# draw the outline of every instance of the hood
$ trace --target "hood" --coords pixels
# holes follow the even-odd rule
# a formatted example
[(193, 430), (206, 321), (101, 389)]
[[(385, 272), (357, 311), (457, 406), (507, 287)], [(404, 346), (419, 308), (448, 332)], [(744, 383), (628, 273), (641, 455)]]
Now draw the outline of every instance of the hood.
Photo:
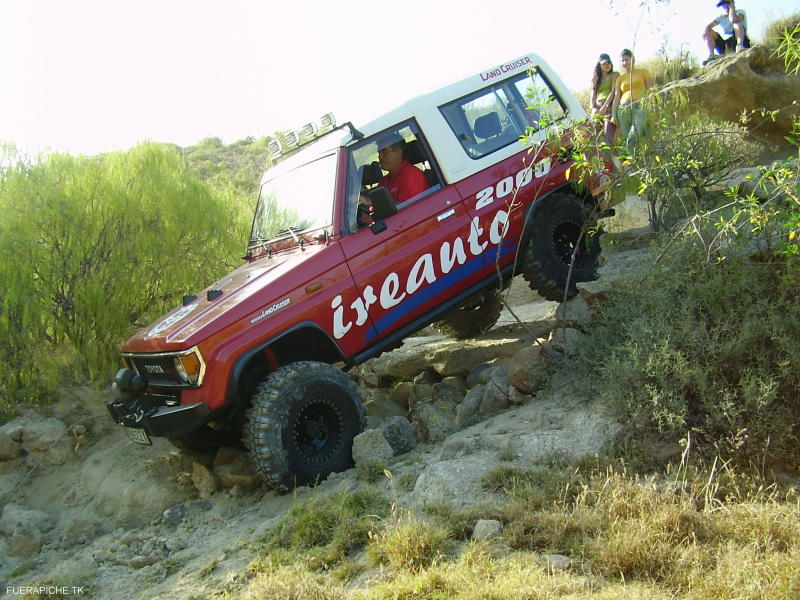
[(239, 322), (250, 324), (246, 317), (263, 308), (285, 300), (294, 286), (284, 276), (326, 246), (315, 244), (266, 257), (239, 267), (198, 294), (196, 298), (177, 308), (141, 330), (123, 345), (123, 352), (164, 352), (187, 349), (218, 332)]

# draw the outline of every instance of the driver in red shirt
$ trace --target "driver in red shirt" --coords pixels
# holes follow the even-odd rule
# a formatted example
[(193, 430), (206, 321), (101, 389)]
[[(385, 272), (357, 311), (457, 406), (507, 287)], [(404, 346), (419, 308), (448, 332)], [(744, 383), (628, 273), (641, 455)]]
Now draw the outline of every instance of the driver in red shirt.
[(395, 203), (400, 203), (424, 191), (429, 187), (427, 179), (420, 169), (408, 162), (404, 156), (405, 140), (398, 134), (385, 137), (379, 141), (379, 147), (378, 156), (381, 167), (389, 173), (379, 180), (379, 185), (386, 187)]

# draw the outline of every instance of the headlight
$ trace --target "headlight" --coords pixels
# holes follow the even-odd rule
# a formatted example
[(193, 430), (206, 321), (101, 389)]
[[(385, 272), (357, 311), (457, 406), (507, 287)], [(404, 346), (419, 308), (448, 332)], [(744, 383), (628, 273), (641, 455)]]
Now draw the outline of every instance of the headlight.
[(205, 369), (205, 364), (199, 351), (196, 347), (183, 354), (176, 355), (173, 360), (176, 373), (179, 379), (185, 383), (191, 385), (199, 385), (202, 381)]

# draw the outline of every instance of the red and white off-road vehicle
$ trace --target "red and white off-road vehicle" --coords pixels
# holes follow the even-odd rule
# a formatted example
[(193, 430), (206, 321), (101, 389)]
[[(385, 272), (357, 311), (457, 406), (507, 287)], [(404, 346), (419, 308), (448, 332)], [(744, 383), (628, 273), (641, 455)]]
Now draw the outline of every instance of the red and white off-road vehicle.
[[(501, 310), (497, 292), (518, 272), (542, 295), (553, 300), (575, 292), (574, 283), (594, 277), (599, 249), (597, 236), (580, 236), (609, 178), (605, 172), (579, 183), (567, 148), (572, 128), (586, 119), (586, 112), (541, 58), (532, 54), (496, 66), (416, 98), (358, 129), (348, 123), (323, 135), (264, 173), (245, 264), (197, 295), (186, 295), (183, 304), (124, 343), (122, 355), (125, 366), (114, 378), (115, 398), (108, 406), (114, 420), (126, 428), (134, 440), (149, 443), (150, 436), (165, 436), (197, 449), (242, 439), (256, 468), (271, 485), (283, 489), (315, 481), (352, 465), (351, 441), (363, 429), (364, 407), (355, 383), (333, 364), (356, 365), (400, 344), (404, 338), (431, 323), (457, 338), (477, 334), (494, 324)], [(378, 145), (388, 136), (405, 141), (404, 157), (423, 171), (429, 185), (425, 191), (397, 204), (379, 183)], [(359, 199), (364, 194), (372, 199), (371, 225), (360, 224)], [(568, 285), (567, 274), (573, 254), (575, 259)]]

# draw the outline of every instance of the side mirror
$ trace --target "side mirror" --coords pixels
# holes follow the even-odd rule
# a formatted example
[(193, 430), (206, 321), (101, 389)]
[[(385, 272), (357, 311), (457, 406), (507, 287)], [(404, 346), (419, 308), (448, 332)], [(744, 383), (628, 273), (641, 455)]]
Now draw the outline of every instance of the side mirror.
[(397, 213), (397, 206), (386, 188), (382, 186), (369, 191), (369, 197), (373, 207), (372, 215), (373, 219), (385, 219)]

